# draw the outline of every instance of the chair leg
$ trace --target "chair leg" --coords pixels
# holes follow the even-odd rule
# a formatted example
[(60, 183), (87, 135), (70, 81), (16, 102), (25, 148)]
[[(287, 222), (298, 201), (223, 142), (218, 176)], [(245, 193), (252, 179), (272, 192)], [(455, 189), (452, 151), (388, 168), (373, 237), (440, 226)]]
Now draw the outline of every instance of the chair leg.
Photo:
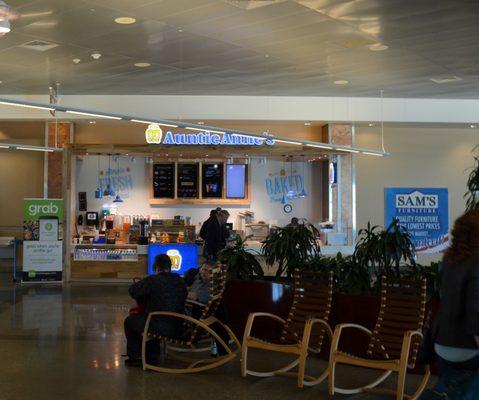
[(401, 368), (398, 373), (397, 387), (397, 391), (396, 400), (403, 400), (404, 398), (405, 383), (407, 370), (407, 367), (403, 368)]
[(331, 353), (329, 364), (329, 368), (328, 387), (328, 391), (330, 395), (334, 395), (335, 393), (335, 373), (336, 367), (335, 356)]
[(242, 377), (246, 377), (247, 373), (247, 369), (248, 351), (248, 342), (246, 336), (245, 339), (243, 341), (242, 348), (241, 353), (242, 351), (241, 362), (241, 375)]

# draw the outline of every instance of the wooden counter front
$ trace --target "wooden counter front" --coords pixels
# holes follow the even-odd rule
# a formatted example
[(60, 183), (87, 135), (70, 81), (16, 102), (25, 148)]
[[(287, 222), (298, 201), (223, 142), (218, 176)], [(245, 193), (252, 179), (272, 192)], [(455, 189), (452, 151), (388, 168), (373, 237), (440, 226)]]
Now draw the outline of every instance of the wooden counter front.
[(138, 261), (119, 261), (97, 260), (86, 260), (82, 261), (74, 260), (73, 255), (71, 257), (71, 278), (76, 279), (115, 279), (130, 280), (136, 277), (143, 277), (147, 275), (147, 255), (138, 255)]

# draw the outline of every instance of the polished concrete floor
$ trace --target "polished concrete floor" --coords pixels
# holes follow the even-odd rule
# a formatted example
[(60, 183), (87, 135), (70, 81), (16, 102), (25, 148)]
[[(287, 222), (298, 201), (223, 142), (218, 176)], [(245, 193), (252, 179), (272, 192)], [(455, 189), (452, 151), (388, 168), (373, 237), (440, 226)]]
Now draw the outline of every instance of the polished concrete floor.
[[(99, 399), (103, 400), (116, 399), (195, 399), (328, 399), (326, 383), (309, 389), (298, 390), (292, 378), (280, 377), (264, 379), (249, 377), (244, 379), (239, 376), (239, 360), (215, 370), (193, 375), (166, 375), (124, 367), (122, 355), (125, 351), (122, 323), (132, 302), (128, 297), (126, 286), (58, 285), (13, 286), (7, 277), (0, 277), (0, 400), (21, 399)], [(338, 376), (345, 385), (365, 383), (372, 376), (370, 372), (354, 369), (338, 368)], [(252, 362), (267, 367), (283, 360), (258, 354), (252, 354)], [(387, 397), (364, 394), (348, 397), (352, 399), (383, 399)], [(407, 384), (412, 391), (418, 378), (412, 375)], [(322, 361), (313, 360), (313, 370), (325, 367)], [(392, 388), (396, 379), (392, 379), (385, 384)], [(338, 395), (334, 398), (346, 398)]]

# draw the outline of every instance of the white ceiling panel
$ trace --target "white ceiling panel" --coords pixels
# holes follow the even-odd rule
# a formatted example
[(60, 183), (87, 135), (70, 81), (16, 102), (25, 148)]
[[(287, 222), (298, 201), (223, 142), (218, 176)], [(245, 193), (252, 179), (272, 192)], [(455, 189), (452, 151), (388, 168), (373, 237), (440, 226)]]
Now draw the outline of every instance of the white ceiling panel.
[[(0, 92), (24, 94), (46, 93), (51, 84), (59, 81), (62, 93), (77, 94), (156, 94), (292, 95), (375, 96), (381, 88), (388, 97), (428, 97), (479, 98), (479, 0), (291, 0), (272, 2), (265, 6), (254, 8), (255, 3), (211, 0), (7, 0), (21, 15), (20, 19), (12, 22), (12, 31), (0, 39)], [(34, 40), (51, 41), (59, 46), (43, 52), (26, 49), (20, 45)], [(434, 83), (430, 79), (438, 76), (458, 76), (461, 80), (445, 84)], [(136, 17), (137, 22), (131, 25), (117, 25), (113, 19), (122, 16)], [(382, 42), (390, 48), (382, 52), (371, 52), (367, 45)], [(337, 79), (348, 79), (349, 85), (340, 86), (332, 84)], [(138, 62), (149, 62), (151, 67), (141, 68), (133, 66)], [(103, 54), (99, 60), (93, 60), (90, 55), (95, 51)]]

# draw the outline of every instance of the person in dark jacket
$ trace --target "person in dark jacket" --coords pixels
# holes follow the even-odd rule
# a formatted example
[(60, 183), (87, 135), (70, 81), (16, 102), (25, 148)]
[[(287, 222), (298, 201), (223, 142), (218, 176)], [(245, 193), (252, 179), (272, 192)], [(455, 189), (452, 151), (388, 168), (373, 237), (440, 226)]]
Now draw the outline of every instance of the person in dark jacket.
[(211, 222), (212, 220), (216, 219), (217, 215), (221, 210), (221, 208), (219, 207), (210, 211), (210, 215), (208, 219), (204, 222), (200, 230), (199, 236), (204, 240), (206, 239), (207, 232), (208, 226)]
[(467, 212), (456, 221), (452, 233), (451, 245), (444, 256), (441, 274), (441, 302), (438, 316), (433, 331), (433, 338), (435, 342), (435, 351), (438, 356), (439, 380), (434, 390), (438, 393), (442, 393), (451, 399), (479, 399), (479, 250), (479, 210), (472, 210)]
[(229, 212), (225, 210), (222, 210), (217, 213), (216, 218), (212, 219), (207, 228), (206, 233), (205, 243), (206, 255), (211, 261), (216, 261), (219, 251), (226, 247), (226, 243), (228, 235), (228, 231), (226, 227), (226, 224), (229, 217)]
[[(128, 358), (125, 362), (126, 365), (131, 366), (141, 365), (141, 351), (142, 335), (148, 314), (154, 311), (169, 311), (179, 313), (184, 313), (187, 294), (187, 288), (185, 283), (179, 275), (171, 273), (171, 259), (165, 254), (161, 254), (156, 257), (154, 266), (157, 273), (147, 277), (133, 284), (129, 289), (129, 293), (132, 298), (138, 301), (146, 301), (145, 315), (131, 315), (126, 318), (124, 324), (125, 335), (127, 340), (127, 354)], [(178, 336), (182, 330), (182, 321), (179, 319), (175, 319), (164, 317), (154, 317), (151, 322), (150, 327), (150, 331), (161, 336), (172, 337)], [(154, 346), (153, 341), (147, 343), (150, 347)], [(151, 353), (152, 348), (147, 348), (147, 353)]]

